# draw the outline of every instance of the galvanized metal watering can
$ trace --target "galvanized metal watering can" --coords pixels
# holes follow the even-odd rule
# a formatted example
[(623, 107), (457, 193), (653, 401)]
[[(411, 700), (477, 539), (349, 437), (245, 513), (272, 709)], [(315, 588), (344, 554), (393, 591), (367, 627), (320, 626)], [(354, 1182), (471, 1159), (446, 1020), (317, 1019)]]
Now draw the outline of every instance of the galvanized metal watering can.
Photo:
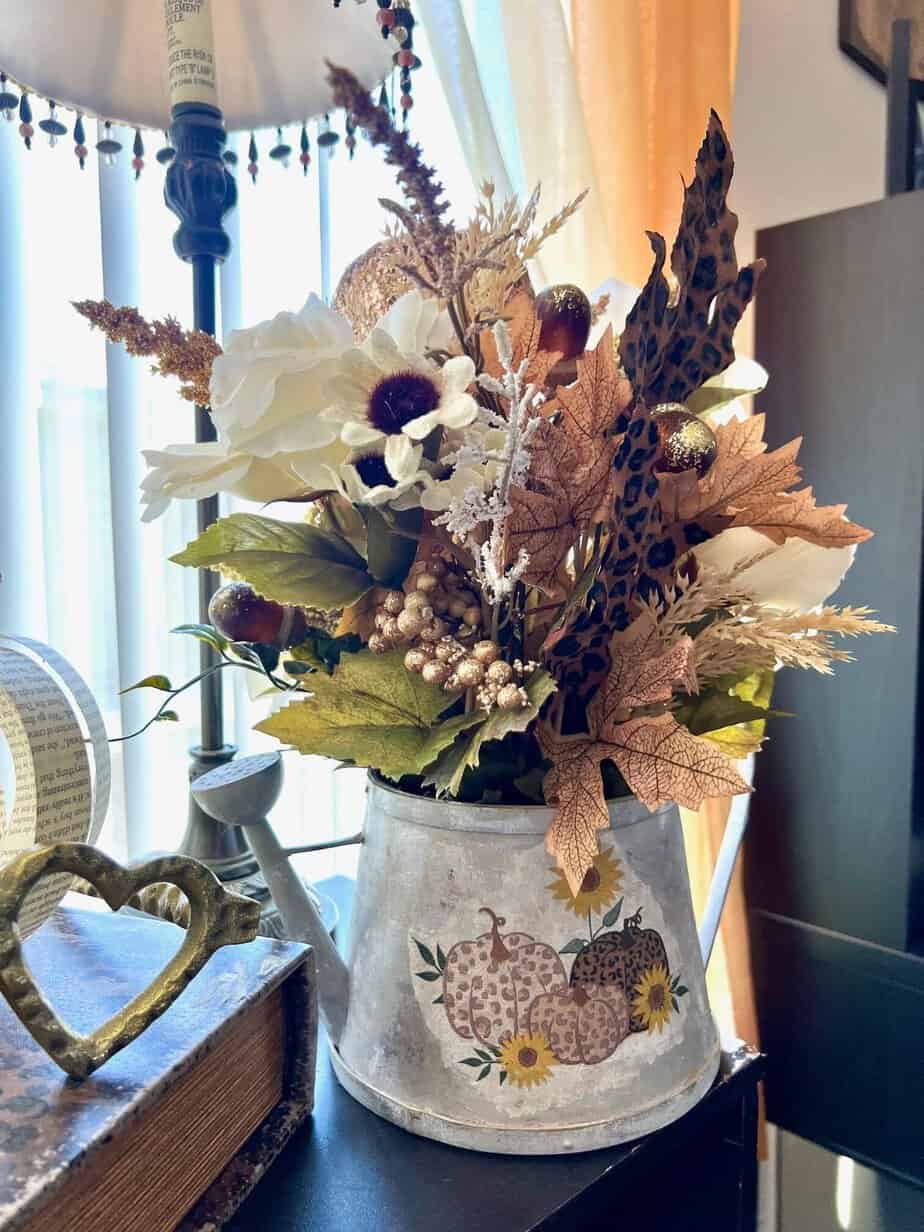
[(193, 790), (205, 812), (232, 825), (243, 823), (291, 936), (312, 943), (317, 957), (321, 1011), (330, 1038), (333, 1067), (342, 1086), (367, 1108), (412, 1132), (470, 1149), (517, 1154), (578, 1152), (612, 1145), (654, 1131), (682, 1115), (708, 1091), (719, 1066), (719, 1043), (707, 1000), (704, 972), (742, 833), (726, 834), (700, 939), (694, 921), (678, 808), (670, 804), (651, 813), (632, 797), (610, 803), (611, 828), (600, 833), (600, 853), (575, 896), (543, 848), (552, 809), (443, 802), (403, 793), (370, 775), (364, 832), (350, 841), (362, 841), (348, 963), (342, 960), (265, 817), (282, 787), (282, 758), (273, 752), (230, 763), (197, 780)]

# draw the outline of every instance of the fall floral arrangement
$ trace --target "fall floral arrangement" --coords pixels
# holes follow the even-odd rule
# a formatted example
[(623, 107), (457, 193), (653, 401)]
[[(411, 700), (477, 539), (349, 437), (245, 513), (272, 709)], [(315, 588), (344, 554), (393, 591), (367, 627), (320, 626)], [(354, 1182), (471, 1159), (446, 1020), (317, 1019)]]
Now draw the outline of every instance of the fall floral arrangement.
[(345, 69), (330, 69), (333, 98), (396, 168), (405, 203), (381, 202), (395, 221), (384, 240), (347, 270), (331, 309), (313, 295), (302, 310), (232, 334), (223, 352), (212, 340), (104, 303), (77, 305), (89, 319), (181, 381), (183, 396), (209, 406), (219, 440), (149, 453), (142, 497), (151, 518), (172, 500), (228, 491), (255, 501), (292, 502), (288, 519), (241, 512), (220, 519), (172, 559), (182, 565), (220, 570), (232, 580), (213, 599), (210, 625), (188, 627), (214, 645), (222, 660), (263, 675), (285, 703), (257, 726), (297, 749), (367, 766), (405, 789), (465, 800), (555, 805), (546, 843), (575, 894), (597, 853), (597, 832), (608, 825), (607, 798), (632, 792), (650, 808), (748, 791), (735, 760), (760, 747), (775, 668), (790, 665), (824, 672), (848, 656), (835, 639), (884, 629), (867, 610), (824, 606), (868, 532), (800, 486), (799, 440), (768, 451), (762, 415), (722, 420), (722, 408), (744, 390), (729, 388), (734, 330), (755, 291), (763, 263), (737, 267), (734, 216), (726, 204), (733, 158), (719, 118), (713, 114), (684, 198), (668, 270), (666, 241), (652, 233), (653, 268), (618, 337), (607, 327), (591, 348), (587, 340), (603, 305), (570, 285), (533, 293), (528, 263), (580, 205), (580, 198), (538, 228), (538, 199), (500, 204), (488, 184), (469, 226), (457, 230), (446, 218), (448, 204), (419, 151)]

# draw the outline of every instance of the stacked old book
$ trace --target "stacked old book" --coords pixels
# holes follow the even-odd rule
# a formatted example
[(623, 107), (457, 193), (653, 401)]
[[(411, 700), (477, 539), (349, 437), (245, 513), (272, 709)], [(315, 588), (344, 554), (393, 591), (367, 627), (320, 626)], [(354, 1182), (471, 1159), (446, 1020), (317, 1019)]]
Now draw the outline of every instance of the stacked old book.
[[(262, 939), (219, 951), (167, 1012), (143, 1034), (83, 1083), (68, 1079), (37, 1045), (0, 998), (0, 1232), (168, 1232), (218, 1228), (227, 1220), (311, 1110), (315, 1066), (316, 1008), (313, 955), (306, 947)], [(178, 948), (182, 933), (172, 924), (128, 914), (111, 915), (72, 895), (25, 945), (24, 953), (37, 982), (63, 1019), (79, 1032), (91, 1030), (150, 982)]]

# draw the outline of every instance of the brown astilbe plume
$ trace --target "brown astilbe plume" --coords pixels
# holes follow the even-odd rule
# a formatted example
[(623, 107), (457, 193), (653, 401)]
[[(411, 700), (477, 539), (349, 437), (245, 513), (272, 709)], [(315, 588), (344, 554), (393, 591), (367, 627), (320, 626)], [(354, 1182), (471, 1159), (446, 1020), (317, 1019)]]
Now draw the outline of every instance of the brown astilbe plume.
[(423, 272), (412, 267), (402, 270), (430, 291), (442, 295), (452, 282), (455, 268), (455, 234), (452, 225), (442, 219), (450, 205), (443, 197), (443, 189), (434, 171), (422, 161), (420, 147), (409, 140), (407, 134), (396, 127), (387, 109), (374, 103), (366, 89), (348, 69), (328, 63), (328, 80), (335, 104), (345, 109), (357, 126), (363, 130), (373, 145), (385, 147), (385, 162), (397, 168), (397, 178), (407, 202), (407, 208), (386, 200), (381, 201), (382, 206), (398, 217), (404, 225), (420, 259)]
[(185, 331), (173, 317), (148, 322), (134, 307), (116, 307), (106, 300), (98, 301), (87, 300), (74, 302), (75, 309), (95, 327), (101, 329), (110, 341), (123, 343), (129, 355), (156, 356), (157, 360), (151, 369), (160, 375), (177, 377), (180, 382), (180, 393), (183, 398), (202, 406), (209, 406), (209, 383), (213, 361), (223, 351), (215, 339), (201, 331)]

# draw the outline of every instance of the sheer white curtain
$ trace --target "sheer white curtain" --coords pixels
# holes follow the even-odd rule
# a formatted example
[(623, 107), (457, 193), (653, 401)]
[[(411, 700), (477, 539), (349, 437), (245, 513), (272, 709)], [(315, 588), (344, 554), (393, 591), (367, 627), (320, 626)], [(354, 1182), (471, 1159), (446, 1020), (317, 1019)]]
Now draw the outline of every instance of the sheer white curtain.
[[(5, 300), (0, 329), (0, 630), (29, 634), (53, 644), (84, 674), (101, 704), (111, 737), (134, 730), (152, 713), (151, 694), (119, 695), (119, 689), (156, 670), (181, 683), (196, 672), (197, 645), (168, 631), (197, 617), (194, 574), (167, 561), (195, 534), (193, 506), (176, 504), (156, 523), (141, 524), (137, 489), (144, 471), (140, 450), (192, 439), (192, 411), (169, 384), (89, 331), (69, 301), (104, 296), (116, 303), (137, 305), (147, 317), (173, 314), (186, 324), (191, 316), (190, 272), (172, 254), (171, 237), (177, 222), (162, 203), (163, 172), (152, 158), (158, 135), (148, 135), (148, 166), (137, 183), (124, 162), (110, 169), (91, 160), (82, 174), (67, 149), (50, 150), (40, 138), (26, 153), (13, 124), (0, 124), (0, 285)], [(222, 332), (301, 306), (310, 290), (330, 294), (344, 266), (380, 237), (385, 220), (376, 198), (397, 193), (393, 173), (362, 140), (351, 163), (342, 144), (330, 160), (315, 146), (308, 178), (294, 165), (286, 171), (265, 156), (271, 142), (264, 137), (258, 185), (238, 174), (239, 207), (227, 220), (235, 251), (220, 273)], [(196, 741), (198, 700), (193, 689), (177, 701), (180, 723), (157, 725), (138, 740), (113, 745), (115, 793), (102, 844), (119, 855), (175, 847), (185, 826), (187, 747)], [(334, 773), (325, 760), (287, 756), (287, 789), (273, 817), (285, 841), (304, 841), (358, 828), (362, 785), (358, 772)], [(457, 219), (466, 219), (475, 197), (470, 176), (422, 30), (416, 44), (426, 66), (415, 78), (414, 134), (439, 168)], [(249, 730), (255, 716), (242, 688), (228, 688), (228, 733), (245, 751), (269, 743)], [(313, 876), (348, 866), (349, 854), (310, 864)], [(240, 169), (246, 165), (246, 138), (236, 137)], [(117, 132), (127, 151), (133, 134)]]
[(581, 212), (544, 248), (533, 272), (537, 287), (561, 281), (576, 282), (589, 292), (613, 274), (614, 263), (595, 180), (592, 156), (572, 61), (566, 12), (571, 5), (549, 0), (416, 0), (415, 9), (424, 22), (441, 78), (454, 103), (453, 118), (474, 181), (491, 178), (502, 197), (512, 189), (524, 200), (537, 183), (542, 185), (542, 210), (549, 216), (585, 189), (590, 190)]

